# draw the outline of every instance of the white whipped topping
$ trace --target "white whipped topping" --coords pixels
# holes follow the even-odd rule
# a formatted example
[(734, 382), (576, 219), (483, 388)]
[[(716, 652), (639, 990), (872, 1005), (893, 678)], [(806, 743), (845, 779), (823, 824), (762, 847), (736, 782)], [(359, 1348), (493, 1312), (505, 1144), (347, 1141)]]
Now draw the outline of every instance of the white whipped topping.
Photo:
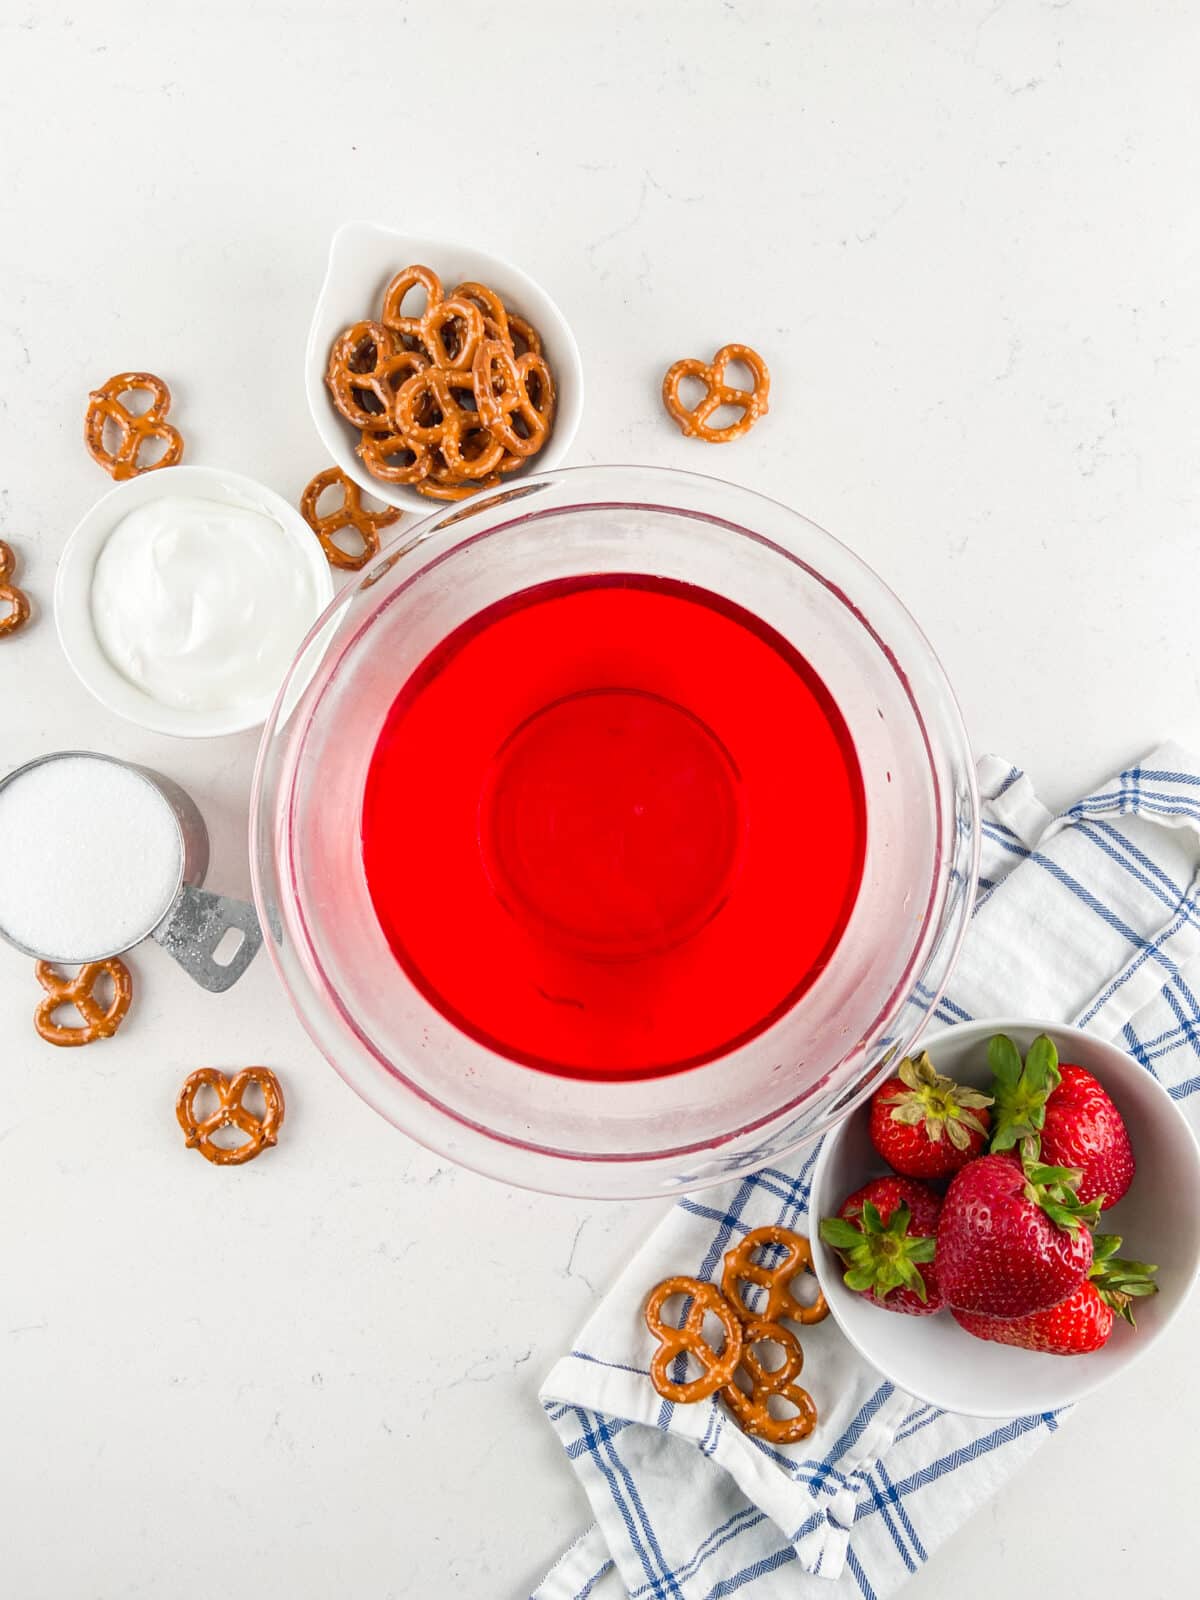
[(212, 712), (235, 711), (272, 700), (297, 648), (322, 607), (315, 578), (303, 552), (275, 518), (262, 510), (217, 500), (165, 495), (132, 510), (114, 526), (97, 559), (91, 587), (91, 613), (97, 640), (115, 669), (159, 704), (179, 709)]

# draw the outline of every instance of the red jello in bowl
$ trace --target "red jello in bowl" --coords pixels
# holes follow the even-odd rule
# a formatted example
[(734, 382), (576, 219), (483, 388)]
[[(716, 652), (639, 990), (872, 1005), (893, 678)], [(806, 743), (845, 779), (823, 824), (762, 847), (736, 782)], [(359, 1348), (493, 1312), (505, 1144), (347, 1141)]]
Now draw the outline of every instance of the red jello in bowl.
[(264, 737), (256, 785), (252, 849), (258, 906), (281, 977), (310, 1032), (339, 1072), (389, 1120), (438, 1152), (503, 1180), (557, 1192), (615, 1196), (677, 1192), (751, 1169), (818, 1135), (869, 1091), (896, 1050), (905, 1050), (948, 975), (971, 903), (978, 826), (970, 754), (954, 700), (928, 644), (892, 593), (845, 548), (790, 509), (719, 481), (652, 469), (598, 468), (548, 474), (431, 515), (338, 597), (301, 652)]

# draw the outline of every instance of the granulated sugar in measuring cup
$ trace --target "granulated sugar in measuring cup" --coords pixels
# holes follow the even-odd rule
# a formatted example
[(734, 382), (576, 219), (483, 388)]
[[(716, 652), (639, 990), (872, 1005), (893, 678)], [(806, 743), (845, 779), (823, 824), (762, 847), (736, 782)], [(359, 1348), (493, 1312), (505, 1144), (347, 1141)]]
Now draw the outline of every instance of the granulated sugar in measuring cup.
[[(4, 862), (0, 875), (0, 936), (30, 956), (74, 965), (121, 954), (152, 935), (203, 988), (220, 993), (244, 973), (263, 940), (252, 906), (201, 889), (210, 856), (207, 829), (192, 799), (171, 781), (140, 767), (92, 752), (61, 752), (31, 761), (0, 782), (0, 836)], [(222, 942), (236, 946), (226, 960), (216, 958)]]

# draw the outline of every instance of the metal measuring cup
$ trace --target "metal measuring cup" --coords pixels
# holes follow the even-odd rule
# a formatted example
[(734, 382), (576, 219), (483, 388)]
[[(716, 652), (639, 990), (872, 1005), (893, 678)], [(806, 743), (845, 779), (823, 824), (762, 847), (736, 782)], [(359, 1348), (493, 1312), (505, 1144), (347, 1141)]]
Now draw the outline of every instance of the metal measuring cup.
[[(169, 809), (177, 827), (180, 846), (180, 870), (175, 892), (167, 911), (157, 923), (111, 950), (78, 952), (32, 950), (0, 926), (0, 937), (33, 958), (76, 964), (121, 955), (149, 936), (159, 943), (202, 988), (211, 992), (225, 992), (242, 976), (262, 944), (262, 931), (253, 905), (202, 889), (209, 863), (209, 838), (204, 820), (191, 797), (173, 781), (147, 768), (93, 751), (59, 751), (28, 762), (0, 780), (0, 793), (34, 768), (53, 761), (76, 758), (104, 761), (125, 769), (151, 786)], [(241, 943), (227, 962), (217, 962), (214, 953), (229, 930), (241, 932)]]

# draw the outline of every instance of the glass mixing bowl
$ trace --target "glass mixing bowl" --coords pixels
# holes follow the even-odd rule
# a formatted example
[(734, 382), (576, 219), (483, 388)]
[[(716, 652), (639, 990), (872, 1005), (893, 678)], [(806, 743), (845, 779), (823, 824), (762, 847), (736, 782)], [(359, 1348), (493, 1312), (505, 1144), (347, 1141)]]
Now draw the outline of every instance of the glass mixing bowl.
[[(293, 1003), (316, 1043), (346, 1081), (387, 1120), (439, 1154), (497, 1179), (550, 1192), (596, 1197), (649, 1196), (700, 1188), (773, 1161), (820, 1135), (871, 1091), (896, 1055), (907, 1051), (949, 976), (972, 905), (978, 844), (977, 797), (968, 742), (952, 692), (924, 636), (891, 591), (845, 547), (790, 508), (717, 480), (665, 470), (606, 466), (549, 473), (431, 514), (339, 594), (300, 652), (265, 731), (256, 774), (251, 847), (256, 898), (269, 949)], [(808, 661), (839, 707), (857, 752), (865, 791), (867, 838), (862, 885), (841, 939), (817, 979), (769, 1026), (714, 1060), (661, 1077), (603, 1081), (536, 1070), (501, 1056), (448, 1021), (410, 981), (380, 929), (364, 874), (360, 822), (368, 765), (387, 712), (408, 676), (449, 633), (496, 601), (551, 579), (604, 573), (642, 573), (689, 582), (734, 601), (782, 635)], [(417, 771), (406, 815), (397, 818), (397, 850), (423, 850), (421, 773)]]

